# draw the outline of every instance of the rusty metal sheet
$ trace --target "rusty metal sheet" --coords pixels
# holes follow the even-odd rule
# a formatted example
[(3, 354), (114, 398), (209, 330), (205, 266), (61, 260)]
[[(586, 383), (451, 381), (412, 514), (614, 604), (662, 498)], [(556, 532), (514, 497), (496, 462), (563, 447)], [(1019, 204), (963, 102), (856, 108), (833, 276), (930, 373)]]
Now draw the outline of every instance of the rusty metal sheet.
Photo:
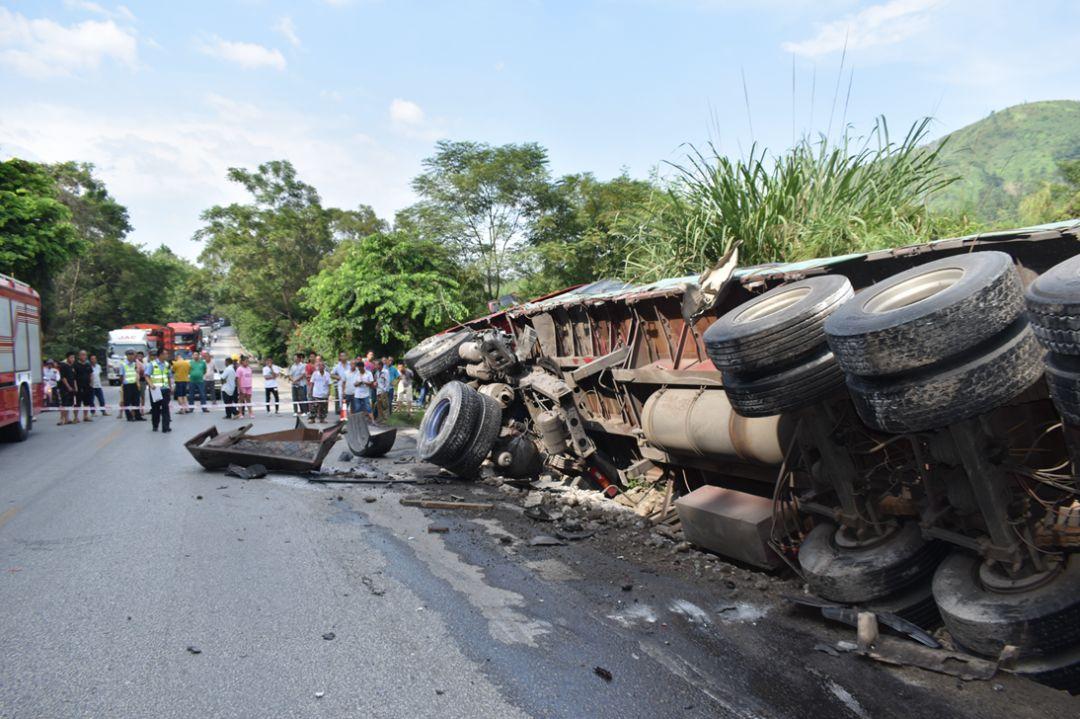
[(224, 469), (230, 464), (245, 466), (258, 463), (271, 470), (305, 472), (319, 468), (345, 426), (339, 422), (323, 430), (307, 428), (298, 420), (294, 429), (258, 435), (247, 434), (250, 424), (220, 436), (215, 425), (186, 441), (185, 446), (193, 457), (206, 469)]

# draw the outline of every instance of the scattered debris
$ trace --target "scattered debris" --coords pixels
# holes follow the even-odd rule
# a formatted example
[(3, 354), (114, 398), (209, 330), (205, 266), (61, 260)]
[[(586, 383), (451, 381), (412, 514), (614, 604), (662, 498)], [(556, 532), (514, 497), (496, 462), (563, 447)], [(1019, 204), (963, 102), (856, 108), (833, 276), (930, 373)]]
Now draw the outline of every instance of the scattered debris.
[(324, 697), (326, 692), (322, 691), (318, 691), (316, 692), (315, 693), (315, 697), (316, 699), (320, 699)]
[(347, 451), (342, 451), (337, 459), (341, 462), (348, 462), (353, 459), (353, 455)]
[(327, 632), (322, 635), (323, 639), (328, 641), (333, 640), (337, 637), (336, 636), (334, 632)]
[(579, 532), (566, 531), (562, 529), (557, 529), (555, 533), (557, 537), (569, 541), (580, 541), (594, 536), (595, 532), (591, 531), (577, 531)]
[(440, 696), (445, 694), (445, 690), (441, 689), (435, 689), (435, 693)]
[(507, 545), (512, 544), (514, 540), (512, 536), (506, 535), (502, 535), (498, 537), (499, 544)]
[(374, 580), (370, 577), (364, 574), (361, 578), (361, 582), (369, 591), (374, 596), (383, 596), (385, 593), (385, 589), (381, 587), (376, 586)]
[(886, 664), (916, 667), (939, 673), (957, 677), (965, 681), (976, 680), (988, 680), (996, 674), (998, 667), (996, 662), (957, 652), (935, 649), (881, 635), (876, 645), (865, 651), (857, 651), (860, 655)]
[(596, 666), (594, 669), (594, 673), (605, 681), (610, 683), (613, 679), (613, 675), (610, 671), (600, 666)]
[(197, 655), (202, 653), (202, 650), (198, 647), (194, 645), (190, 645), (185, 648), (190, 654)]
[(558, 518), (558, 515), (554, 515), (543, 507), (538, 505), (526, 508), (523, 514), (527, 517), (538, 521), (551, 522)]
[(197, 495), (196, 498), (196, 500), (202, 500), (203, 498), (203, 496), (201, 495)]
[(827, 654), (831, 656), (836, 657), (840, 656), (840, 652), (835, 648), (827, 644), (821, 643), (816, 643), (813, 647), (814, 650)]
[(547, 535), (538, 535), (529, 540), (529, 546), (565, 546), (565, 542), (561, 541), (554, 537)]
[(246, 434), (253, 427), (250, 423), (232, 431), (219, 435), (217, 428), (213, 426), (189, 439), (185, 445), (191, 455), (206, 469), (222, 469), (234, 465), (251, 469), (255, 462), (262, 464), (264, 475), (267, 468), (282, 471), (304, 472), (319, 468), (343, 429), (340, 422), (323, 430), (306, 428), (298, 419), (295, 429), (256, 435)]
[(364, 502), (367, 503), (374, 503), (378, 499), (374, 496), (369, 495), (364, 497)]
[(633, 584), (629, 582), (625, 582), (621, 587), (622, 591), (627, 592), (631, 591), (633, 588)]
[(246, 467), (236, 464), (230, 463), (225, 472), (226, 476), (232, 476), (247, 480), (261, 478), (266, 476), (267, 470), (265, 466), (261, 464), (254, 464)]
[(403, 498), (399, 501), (401, 505), (418, 507), (426, 509), (453, 509), (484, 510), (491, 509), (494, 505), (490, 503), (478, 502), (456, 502), (436, 500), (430, 500)]
[(427, 529), (428, 533), (449, 533), (449, 528), (447, 525), (437, 524), (434, 525), (430, 525)]

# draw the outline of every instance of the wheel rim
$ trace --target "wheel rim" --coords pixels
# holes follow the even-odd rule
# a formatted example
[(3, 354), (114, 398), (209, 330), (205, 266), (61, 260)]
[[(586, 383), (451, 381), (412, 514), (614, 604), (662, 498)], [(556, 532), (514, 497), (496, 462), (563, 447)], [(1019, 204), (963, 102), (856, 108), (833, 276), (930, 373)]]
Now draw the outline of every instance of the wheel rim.
[(29, 403), (25, 396), (24, 396), (20, 402), (20, 425), (23, 431), (28, 431), (30, 424), (30, 411), (28, 405)]
[(800, 301), (813, 290), (809, 287), (798, 287), (774, 294), (755, 303), (738, 314), (734, 320), (734, 324), (742, 324), (755, 321), (779, 312)]
[(864, 303), (863, 308), (866, 312), (880, 314), (907, 307), (934, 296), (958, 283), (966, 274), (964, 269), (959, 267), (951, 267), (939, 269), (907, 279), (876, 293)]
[(450, 405), (450, 401), (444, 398), (438, 402), (432, 410), (432, 420), (427, 429), (426, 438), (430, 440), (434, 439), (439, 433), (449, 413)]

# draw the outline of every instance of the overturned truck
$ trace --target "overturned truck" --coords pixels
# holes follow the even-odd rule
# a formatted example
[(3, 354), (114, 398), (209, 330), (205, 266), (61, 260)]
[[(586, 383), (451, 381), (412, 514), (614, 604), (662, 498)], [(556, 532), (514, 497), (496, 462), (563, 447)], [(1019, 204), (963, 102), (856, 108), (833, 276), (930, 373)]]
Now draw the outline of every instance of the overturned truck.
[(996, 659), (1009, 646), (1019, 671), (1058, 688), (1080, 692), (1080, 444), (1080, 223), (1072, 222), (792, 264), (737, 268), (731, 256), (700, 277), (678, 278), (640, 287), (604, 281), (510, 308), (427, 339), (408, 353), (405, 361), (438, 391), (420, 428), (420, 457), (464, 476), (477, 476), (486, 465), (511, 478), (550, 474), (587, 478), (611, 493), (636, 480), (671, 483), (690, 539), (731, 558), (768, 567), (783, 559), (802, 575), (811, 591), (826, 600), (897, 613), (927, 627), (943, 620), (957, 646)]

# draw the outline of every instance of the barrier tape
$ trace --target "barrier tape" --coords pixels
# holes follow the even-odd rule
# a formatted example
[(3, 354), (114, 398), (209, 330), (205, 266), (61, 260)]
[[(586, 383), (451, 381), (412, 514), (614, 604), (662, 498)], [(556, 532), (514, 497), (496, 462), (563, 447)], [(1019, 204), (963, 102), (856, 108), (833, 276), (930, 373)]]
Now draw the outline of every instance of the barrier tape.
[[(272, 401), (268, 403), (264, 401), (245, 403), (209, 403), (204, 406), (200, 402), (188, 403), (187, 409), (200, 410), (204, 408), (208, 411), (223, 410), (227, 408), (264, 408), (268, 405), (285, 406), (290, 409), (293, 405), (305, 406), (315, 404), (326, 403), (328, 407), (328, 414), (332, 414), (334, 398), (320, 400), (299, 400), (283, 399), (279, 402)], [(132, 406), (107, 404), (60, 406), (50, 406), (38, 408), (40, 412), (57, 411), (113, 411), (117, 412), (132, 411), (149, 412), (152, 404), (149, 400), (143, 405)], [(179, 403), (174, 399), (169, 402), (170, 411), (180, 407)], [(309, 413), (303, 412), (298, 415), (294, 413), (287, 413), (296, 416), (304, 416)], [(421, 409), (414, 405), (414, 409)]]

